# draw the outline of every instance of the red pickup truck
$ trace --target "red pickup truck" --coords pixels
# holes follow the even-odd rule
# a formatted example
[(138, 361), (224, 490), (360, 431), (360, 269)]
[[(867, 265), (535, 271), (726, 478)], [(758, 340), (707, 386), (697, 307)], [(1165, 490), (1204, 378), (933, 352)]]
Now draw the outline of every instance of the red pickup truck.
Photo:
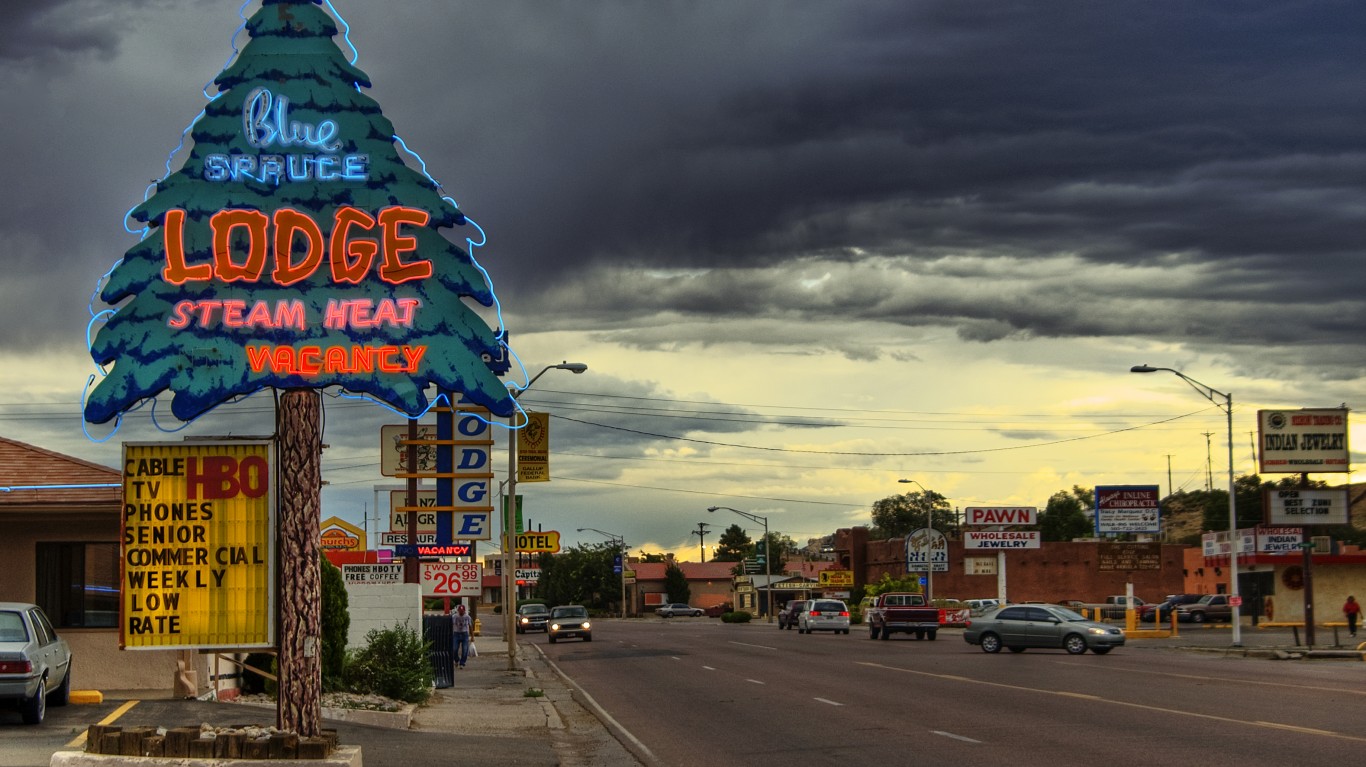
[(876, 596), (865, 612), (865, 620), (869, 626), (871, 639), (889, 639), (891, 634), (896, 632), (911, 633), (917, 640), (927, 638), (935, 641), (940, 623), (940, 608), (929, 605), (922, 594), (914, 593), (888, 592)]

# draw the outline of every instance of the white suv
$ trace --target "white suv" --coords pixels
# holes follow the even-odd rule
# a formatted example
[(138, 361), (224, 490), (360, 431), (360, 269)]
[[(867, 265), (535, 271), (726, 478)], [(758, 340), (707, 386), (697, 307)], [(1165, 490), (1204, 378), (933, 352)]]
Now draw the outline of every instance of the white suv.
[(838, 633), (849, 634), (850, 628), (850, 619), (848, 607), (843, 601), (828, 599), (818, 599), (810, 601), (808, 608), (801, 612), (798, 617), (797, 625), (799, 633), (809, 634), (816, 630), (826, 630)]

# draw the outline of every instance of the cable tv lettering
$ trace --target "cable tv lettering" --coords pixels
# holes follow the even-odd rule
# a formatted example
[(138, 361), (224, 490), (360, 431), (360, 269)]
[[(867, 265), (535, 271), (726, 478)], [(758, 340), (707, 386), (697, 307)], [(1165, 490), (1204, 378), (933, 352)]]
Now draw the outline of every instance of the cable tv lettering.
[(269, 472), (267, 460), (257, 457), (192, 457), (125, 460), (124, 472), (125, 494), (122, 543), (124, 591), (123, 629), (125, 637), (148, 635), (179, 635), (183, 632), (190, 594), (225, 587), (230, 570), (239, 567), (265, 568), (268, 555), (263, 546), (221, 540), (219, 525), (227, 523), (219, 507), (236, 499), (263, 499), (269, 492)]

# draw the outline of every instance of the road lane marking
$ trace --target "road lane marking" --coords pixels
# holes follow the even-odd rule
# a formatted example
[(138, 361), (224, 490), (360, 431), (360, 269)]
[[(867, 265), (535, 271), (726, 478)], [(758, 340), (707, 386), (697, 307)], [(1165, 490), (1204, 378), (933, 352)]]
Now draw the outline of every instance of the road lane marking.
[(762, 681), (754, 679), (748, 679), (745, 681), (752, 683), (761, 685), (765, 685), (766, 683)]
[[(1172, 677), (1176, 678), (1236, 684), (1243, 684), (1270, 687), (1283, 687), (1298, 690), (1312, 690), (1359, 695), (1366, 695), (1366, 689), (1314, 686), (1257, 680), (1232, 678), (1151, 670), (1120, 667), (1112, 667), (1111, 671)], [(1059, 665), (1094, 667), (1095, 665), (1072, 662), (1056, 661)]]
[(944, 731), (932, 730), (930, 733), (969, 743), (977, 744), (981, 744), (983, 741), (960, 735)]
[(773, 650), (778, 649), (774, 646), (770, 646), (734, 641), (730, 641), (729, 644), (760, 649)]
[(704, 665), (701, 667), (706, 670), (713, 671), (717, 670), (713, 667), (712, 667)]
[[(102, 726), (110, 724), (140, 702), (136, 700), (131, 700), (126, 702), (97, 724)], [(87, 730), (80, 733), (81, 734), (70, 742), (66, 744), (65, 748), (79, 748), (85, 743), (88, 733), (88, 727)]]
[(845, 704), (829, 700), (824, 698), (817, 697), (813, 699), (815, 700), (830, 705), (839, 707), (843, 707)]
[(1325, 730), (1265, 721), (1258, 721), (1257, 724), (1277, 729), (1281, 729), (1308, 734), (1331, 736), (1336, 735), (1331, 731)]
[(1205, 713), (1136, 703), (1069, 692), (1021, 686), (981, 679), (974, 679), (916, 670), (872, 662), (854, 662), (858, 665), (932, 678), (959, 681), (985, 686), (1059, 697), (1081, 698), (1116, 706), (1226, 723), (1271, 729), (1286, 730), (1357, 742), (1366, 742), (1366, 737), (1325, 730), (1315, 730), (1292, 725), (1261, 721), (1249, 721)]

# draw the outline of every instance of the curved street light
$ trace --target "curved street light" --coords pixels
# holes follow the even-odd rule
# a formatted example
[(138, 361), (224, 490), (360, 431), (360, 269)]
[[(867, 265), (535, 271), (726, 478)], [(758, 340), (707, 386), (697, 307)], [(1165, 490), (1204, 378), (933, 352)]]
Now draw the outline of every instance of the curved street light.
[(624, 537), (595, 528), (578, 528), (577, 532), (591, 531), (607, 537), (618, 551), (620, 558), (621, 605), (621, 618), (626, 619), (626, 574), (626, 546)]
[[(1232, 419), (1233, 401), (1231, 393), (1221, 392), (1172, 368), (1149, 366), (1145, 364), (1131, 367), (1130, 373), (1149, 373), (1163, 371), (1172, 373), (1184, 381), (1203, 396), (1225, 412), (1227, 421), (1228, 467), (1228, 500), (1230, 551), (1230, 591), (1232, 634), (1232, 647), (1241, 646), (1241, 611), (1239, 593), (1238, 539), (1235, 495), (1233, 425)], [(1222, 403), (1215, 397), (1222, 398)]]
[[(517, 430), (524, 426), (516, 426), (516, 419), (520, 409), (515, 409), (509, 418), (508, 441), (509, 466), (503, 512), (503, 553), (504, 630), (508, 647), (508, 670), (517, 670), (517, 656), (514, 616), (515, 606), (515, 582), (512, 569), (513, 561), (512, 552), (515, 545), (515, 537), (512, 530), (516, 500), (517, 448)], [(547, 366), (530, 379), (526, 385), (512, 390), (512, 396), (515, 400), (528, 390), (542, 375), (551, 370), (567, 370), (577, 375), (586, 371), (589, 367), (583, 363), (564, 362)]]
[(735, 513), (745, 518), (762, 524), (764, 529), (765, 553), (765, 572), (766, 580), (765, 587), (767, 606), (767, 622), (773, 623), (773, 610), (771, 572), (772, 543), (769, 539), (768, 519), (762, 516), (730, 507), (720, 506), (712, 506), (707, 508), (708, 512), (714, 513), (718, 510), (727, 510)]
[[(898, 480), (899, 483), (908, 484), (914, 484), (918, 486), (929, 503), (926, 509), (926, 521), (925, 528), (934, 532), (934, 527), (932, 515), (934, 508), (934, 495), (944, 498), (943, 494), (930, 491), (915, 479), (904, 478)], [(925, 582), (926, 590), (925, 597), (928, 601), (933, 596), (932, 585), (934, 563), (926, 561)], [(909, 561), (909, 544), (907, 550), (907, 558)], [(927, 553), (927, 560), (932, 559)]]

